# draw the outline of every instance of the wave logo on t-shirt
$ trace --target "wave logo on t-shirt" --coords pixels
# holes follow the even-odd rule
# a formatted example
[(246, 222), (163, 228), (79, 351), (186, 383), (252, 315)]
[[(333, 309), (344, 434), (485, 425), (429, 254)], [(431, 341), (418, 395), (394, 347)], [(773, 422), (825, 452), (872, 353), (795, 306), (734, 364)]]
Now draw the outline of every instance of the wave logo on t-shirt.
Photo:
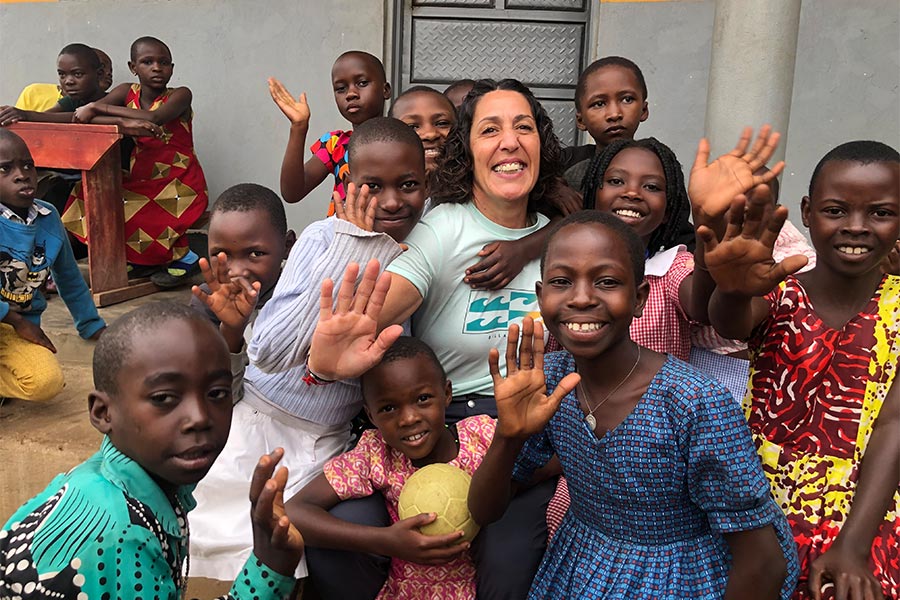
[(520, 323), (527, 315), (537, 320), (541, 319), (536, 294), (532, 291), (508, 289), (497, 291), (471, 291), (465, 316), (463, 334), (481, 334), (499, 331), (505, 333), (511, 323)]

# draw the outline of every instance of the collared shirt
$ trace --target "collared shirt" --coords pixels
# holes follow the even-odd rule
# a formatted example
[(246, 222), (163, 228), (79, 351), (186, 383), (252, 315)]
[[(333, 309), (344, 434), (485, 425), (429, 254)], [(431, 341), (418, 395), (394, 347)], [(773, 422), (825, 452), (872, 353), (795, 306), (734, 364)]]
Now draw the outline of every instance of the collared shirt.
[[(195, 505), (192, 493), (194, 486), (179, 486), (171, 500), (139, 464), (119, 451), (105, 436), (100, 451), (68, 473), (56, 477), (45, 490), (24, 505), (13, 515), (0, 532), (0, 598), (39, 589), (52, 596), (64, 598), (175, 598), (183, 595), (186, 578), (182, 569), (187, 555), (188, 533), (187, 514)], [(272, 571), (251, 555), (226, 598), (285, 598), (292, 590), (295, 580)]]
[(32, 203), (24, 220), (14, 211), (0, 202), (0, 217), (5, 218), (18, 223), (26, 225), (30, 225), (40, 216), (45, 216), (51, 214), (51, 210), (36, 203)]

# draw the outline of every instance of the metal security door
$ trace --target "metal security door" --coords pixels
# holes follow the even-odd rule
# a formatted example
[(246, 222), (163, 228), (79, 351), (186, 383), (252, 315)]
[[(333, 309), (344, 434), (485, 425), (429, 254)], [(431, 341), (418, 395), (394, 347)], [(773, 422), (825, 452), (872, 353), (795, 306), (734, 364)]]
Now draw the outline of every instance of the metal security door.
[(553, 119), (557, 134), (564, 146), (577, 143), (573, 98), (578, 76), (583, 68), (589, 41), (589, 0), (396, 0), (395, 9), (393, 79), (403, 90), (412, 85), (423, 84), (442, 90), (456, 80), (467, 78), (516, 78), (530, 87)]

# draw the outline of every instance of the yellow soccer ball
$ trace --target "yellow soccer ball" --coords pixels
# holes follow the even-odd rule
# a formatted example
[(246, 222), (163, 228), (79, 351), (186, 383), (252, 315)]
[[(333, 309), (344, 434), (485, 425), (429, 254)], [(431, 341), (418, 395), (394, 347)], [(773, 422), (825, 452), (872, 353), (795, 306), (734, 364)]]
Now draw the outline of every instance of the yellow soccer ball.
[(435, 463), (424, 467), (415, 472), (406, 482), (399, 497), (399, 516), (401, 520), (423, 513), (435, 513), (437, 517), (434, 522), (420, 528), (421, 533), (428, 535), (441, 535), (460, 530), (464, 532), (464, 540), (471, 541), (477, 534), (480, 529), (468, 510), (467, 499), (471, 478), (467, 473), (457, 467), (443, 463)]

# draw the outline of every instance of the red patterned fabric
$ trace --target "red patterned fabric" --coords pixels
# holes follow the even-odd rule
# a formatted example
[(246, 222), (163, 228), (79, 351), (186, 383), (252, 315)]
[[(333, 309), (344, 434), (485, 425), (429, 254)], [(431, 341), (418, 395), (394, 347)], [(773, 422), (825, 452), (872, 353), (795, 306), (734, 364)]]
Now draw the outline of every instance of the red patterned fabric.
[[(125, 217), (126, 257), (129, 263), (144, 265), (166, 264), (184, 256), (188, 250), (187, 230), (206, 210), (208, 202), (207, 185), (203, 171), (194, 151), (192, 132), (192, 112), (188, 112), (162, 126), (163, 137), (138, 137), (131, 155), (130, 170), (123, 174), (122, 182)], [(84, 203), (81, 185), (75, 185), (61, 220), (76, 238), (88, 243), (84, 221)], [(124, 105), (129, 108), (140, 109), (141, 84), (132, 84)], [(156, 110), (167, 102), (174, 90), (169, 89), (154, 100), (149, 110)]]
[[(887, 391), (895, 378), (900, 352), (900, 278), (886, 276), (867, 306), (840, 329), (831, 328), (820, 319), (799, 279), (791, 276), (766, 298), (770, 304), (770, 316), (755, 330), (748, 343), (751, 354), (751, 381), (743, 406), (776, 501), (785, 512), (794, 533), (801, 563), (801, 581), (794, 598), (808, 598), (807, 585), (810, 564), (832, 545), (851, 508), (861, 460)], [(869, 563), (887, 598), (900, 598), (900, 488), (873, 542)]]

